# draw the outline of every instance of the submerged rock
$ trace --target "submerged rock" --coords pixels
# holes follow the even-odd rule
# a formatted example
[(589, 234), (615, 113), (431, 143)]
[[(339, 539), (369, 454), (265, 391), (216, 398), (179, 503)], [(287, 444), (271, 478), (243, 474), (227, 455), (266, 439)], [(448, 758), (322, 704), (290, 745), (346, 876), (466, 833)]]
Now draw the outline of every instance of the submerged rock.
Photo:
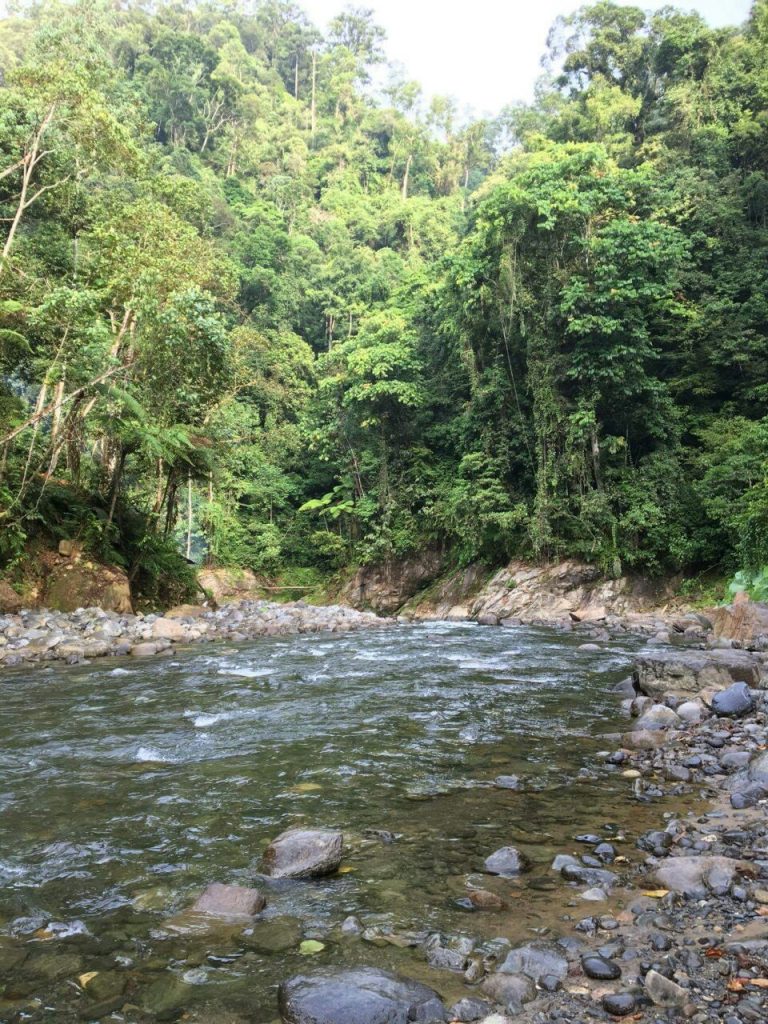
[(513, 877), (527, 870), (528, 862), (524, 855), (519, 852), (515, 847), (507, 846), (496, 851), (487, 858), (484, 863), (484, 868), (486, 872), (504, 877)]
[(406, 1024), (410, 1021), (443, 1021), (447, 1019), (444, 1006), (438, 994), (427, 986), (385, 971), (372, 968), (357, 968), (346, 970), (327, 970), (310, 976), (300, 975), (282, 983), (278, 990), (278, 1003), (282, 1021), (286, 1024)]
[(343, 850), (343, 835), (340, 831), (327, 829), (310, 829), (297, 828), (287, 830), (270, 843), (263, 856), (263, 868), (265, 873), (275, 878), (308, 878), (319, 877), (330, 874), (336, 871), (341, 861)]
[(225, 919), (251, 918), (262, 911), (266, 905), (266, 901), (261, 892), (256, 889), (233, 885), (227, 885), (220, 883), (212, 883), (205, 890), (192, 907), (194, 911)]

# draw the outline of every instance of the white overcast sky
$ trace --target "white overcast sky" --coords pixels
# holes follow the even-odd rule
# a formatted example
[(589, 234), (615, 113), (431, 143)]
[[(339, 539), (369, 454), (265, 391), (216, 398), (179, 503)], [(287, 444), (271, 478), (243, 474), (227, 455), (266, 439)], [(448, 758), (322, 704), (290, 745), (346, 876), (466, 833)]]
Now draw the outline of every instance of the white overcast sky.
[[(508, 102), (530, 99), (549, 28), (558, 15), (570, 13), (582, 5), (576, 0), (389, 0), (353, 0), (352, 6), (373, 8), (377, 22), (387, 31), (387, 52), (390, 60), (402, 64), (408, 77), (420, 81), (426, 94), (446, 94), (457, 98), (461, 109), (472, 108), (476, 114), (495, 113)], [(673, 5), (682, 9), (699, 11), (711, 25), (739, 24), (745, 20), (751, 7), (751, 0), (684, 0)], [(346, 0), (297, 0), (318, 28), (325, 28), (329, 20), (347, 5)], [(635, 0), (634, 6), (656, 8), (664, 4)]]

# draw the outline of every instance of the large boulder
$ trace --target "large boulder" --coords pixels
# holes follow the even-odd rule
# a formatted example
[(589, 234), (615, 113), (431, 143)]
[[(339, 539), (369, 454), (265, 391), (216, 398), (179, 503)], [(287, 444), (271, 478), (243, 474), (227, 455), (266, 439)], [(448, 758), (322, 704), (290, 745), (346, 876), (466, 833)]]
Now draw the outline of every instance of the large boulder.
[(278, 991), (279, 1013), (284, 1024), (407, 1024), (412, 1021), (444, 1021), (448, 1018), (438, 993), (426, 986), (383, 970), (365, 968), (329, 970), (310, 976), (300, 975), (280, 984)]
[(261, 591), (259, 581), (255, 574), (249, 569), (235, 569), (223, 568), (204, 568), (198, 574), (198, 582), (205, 592), (210, 595), (217, 604), (221, 604), (260, 596)]
[(436, 549), (425, 549), (416, 556), (412, 555), (395, 559), (379, 564), (361, 567), (342, 588), (339, 595), (341, 601), (358, 608), (370, 608), (379, 613), (390, 614), (398, 610), (402, 605), (436, 578), (442, 569), (444, 562), (444, 555)]
[(16, 591), (12, 588), (8, 582), (4, 580), (0, 580), (0, 614), (12, 614), (20, 611), (23, 606), (23, 600)]
[(333, 873), (339, 866), (343, 851), (343, 835), (340, 831), (327, 829), (312, 829), (294, 828), (283, 833), (270, 843), (264, 854), (262, 863), (265, 874), (278, 878), (308, 878), (319, 877)]
[(751, 601), (746, 594), (737, 594), (732, 605), (715, 608), (709, 612), (715, 636), (725, 640), (735, 641), (747, 648), (763, 650), (768, 646), (768, 604)]
[(72, 612), (79, 608), (96, 607), (121, 614), (130, 614), (132, 610), (130, 586), (127, 575), (121, 569), (88, 561), (75, 562), (62, 560), (55, 565), (47, 579), (42, 601), (43, 605), (62, 612)]
[(185, 626), (180, 622), (174, 618), (168, 617), (160, 617), (153, 622), (151, 628), (152, 637), (156, 639), (163, 639), (175, 642), (182, 642), (188, 638), (188, 632)]
[(694, 695), (708, 688), (719, 689), (727, 687), (736, 682), (743, 682), (752, 687), (760, 687), (762, 675), (762, 663), (758, 657), (745, 651), (724, 649), (720, 650), (669, 649), (648, 647), (639, 653), (634, 675), (636, 686), (644, 695), (657, 698), (669, 692)]

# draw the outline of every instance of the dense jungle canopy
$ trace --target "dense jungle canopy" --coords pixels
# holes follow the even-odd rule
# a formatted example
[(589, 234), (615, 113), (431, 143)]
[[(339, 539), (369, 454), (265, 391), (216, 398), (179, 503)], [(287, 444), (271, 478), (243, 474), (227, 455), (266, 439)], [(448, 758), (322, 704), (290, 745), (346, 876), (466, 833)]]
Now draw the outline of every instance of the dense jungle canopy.
[(21, 3), (0, 25), (0, 566), (11, 576), (33, 538), (79, 537), (96, 557), (125, 567), (139, 593), (161, 601), (189, 585), (185, 557), (272, 573), (289, 567), (322, 574), (439, 545), (457, 562), (578, 556), (608, 572), (756, 571), (768, 561), (768, 0), (757, 0), (745, 26), (713, 30), (699, 16), (668, 7), (653, 13), (600, 1), (553, 25), (534, 104), (503, 107), (497, 119), (463, 121), (450, 97), (423, 98), (418, 84), (386, 69), (383, 34), (366, 9), (347, 8), (322, 35), (290, 1), (159, 3)]

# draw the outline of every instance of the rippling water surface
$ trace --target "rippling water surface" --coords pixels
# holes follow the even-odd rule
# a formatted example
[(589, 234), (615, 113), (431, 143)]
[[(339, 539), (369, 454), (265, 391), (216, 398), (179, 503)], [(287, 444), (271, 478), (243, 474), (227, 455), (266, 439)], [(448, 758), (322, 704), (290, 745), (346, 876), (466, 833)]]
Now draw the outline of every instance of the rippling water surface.
[[(199, 646), (153, 662), (111, 660), (85, 666), (21, 670), (0, 679), (0, 1020), (169, 1019), (183, 1010), (193, 1021), (275, 1020), (274, 985), (308, 964), (297, 948), (302, 937), (325, 942), (313, 965), (362, 962), (410, 970), (450, 993), (458, 984), (452, 977), (425, 970), (419, 950), (343, 938), (337, 927), (349, 913), (383, 933), (433, 930), (515, 941), (552, 922), (552, 880), (547, 863), (574, 833), (625, 816), (625, 780), (576, 781), (577, 772), (600, 745), (597, 733), (621, 728), (616, 699), (607, 691), (630, 667), (634, 641), (606, 643), (599, 652), (578, 650), (579, 639), (548, 630), (484, 628), (471, 624), (430, 623), (340, 635), (267, 638), (233, 647)], [(164, 927), (212, 880), (256, 885), (260, 853), (271, 836), (297, 823), (343, 828), (349, 848), (341, 874), (319, 882), (268, 883), (268, 910), (251, 935), (227, 932), (179, 936)], [(511, 842), (530, 856), (534, 868), (521, 884), (476, 874), (489, 852)], [(490, 887), (510, 901), (511, 912), (467, 914), (460, 904), (469, 882)], [(492, 788), (499, 774), (518, 774), (526, 784), (520, 792)], [(400, 837), (390, 845), (364, 835), (366, 829), (389, 830)], [(80, 982), (91, 971), (102, 975), (99, 984)]]

